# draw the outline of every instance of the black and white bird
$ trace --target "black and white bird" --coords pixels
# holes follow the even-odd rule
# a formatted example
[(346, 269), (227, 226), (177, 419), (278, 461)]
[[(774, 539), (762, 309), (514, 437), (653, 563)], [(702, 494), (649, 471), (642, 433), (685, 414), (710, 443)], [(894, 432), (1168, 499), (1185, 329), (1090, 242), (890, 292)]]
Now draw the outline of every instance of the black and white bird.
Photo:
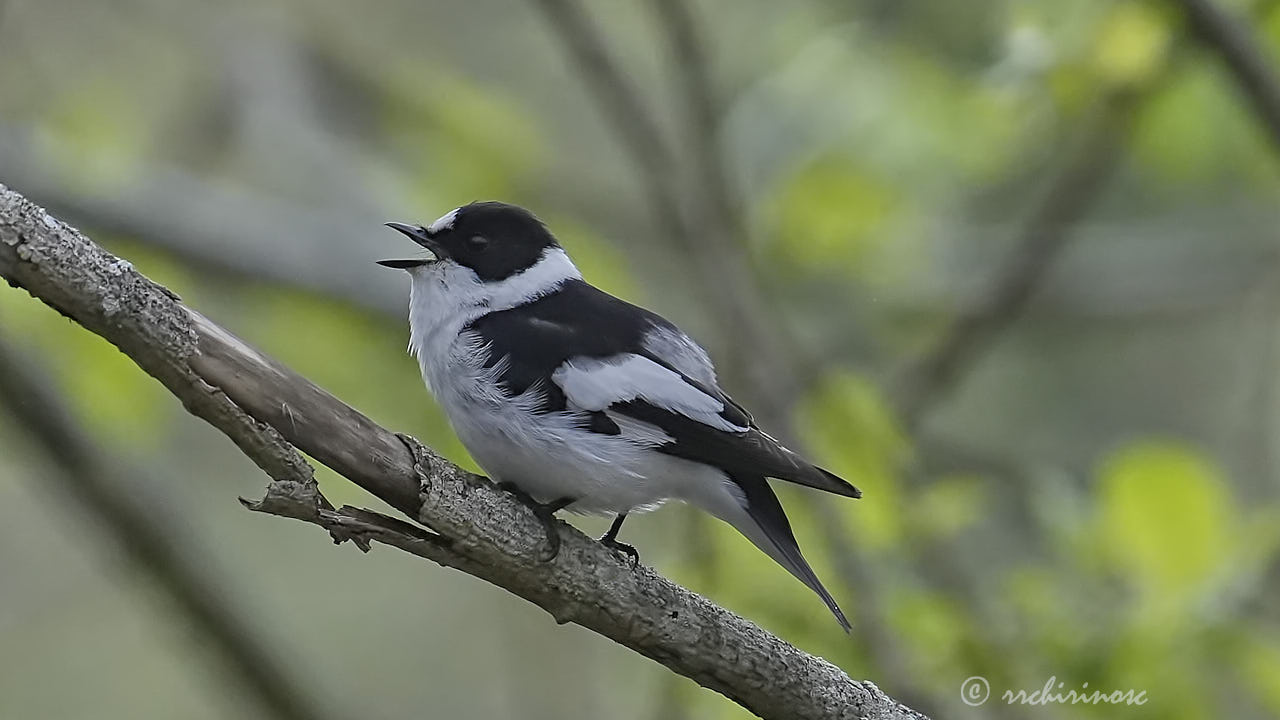
[(427, 226), (386, 223), (430, 252), (427, 258), (379, 261), (381, 265), (407, 270), (411, 276), (409, 349), (418, 359), (424, 380), (445, 411), (460, 440), (485, 472), (532, 504), (547, 527), (553, 555), (559, 544), (552, 517), (557, 510), (617, 515), (601, 542), (636, 558), (635, 550), (616, 539), (627, 513), (652, 509), (668, 498), (689, 502), (728, 523), (820, 596), (846, 631), (850, 624), (803, 557), (784, 511), (766, 478), (775, 478), (854, 498), (861, 492), (844, 480), (793, 453), (757, 427), (749, 413), (718, 387), (715, 370), (705, 350), (668, 320), (589, 285), (546, 226), (527, 210), (499, 202), (478, 202), (455, 209)]

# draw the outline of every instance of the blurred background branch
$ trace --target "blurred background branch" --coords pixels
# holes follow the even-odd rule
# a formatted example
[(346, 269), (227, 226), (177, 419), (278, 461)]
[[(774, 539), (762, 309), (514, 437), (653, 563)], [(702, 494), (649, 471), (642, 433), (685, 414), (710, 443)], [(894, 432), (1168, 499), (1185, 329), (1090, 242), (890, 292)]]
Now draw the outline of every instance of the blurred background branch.
[[(68, 187), (29, 151), (33, 143), (29, 134), (0, 126), (0, 166), (5, 170), (5, 179), (77, 223), (133, 239), (182, 258), (186, 262), (212, 273), (226, 273), (324, 294), (359, 307), (398, 315), (404, 302), (396, 288), (371, 281), (377, 274), (360, 247), (349, 241), (382, 220), (376, 216), (363, 218), (317, 206), (310, 206), (208, 180), (178, 168), (150, 165), (138, 169), (132, 177), (100, 192)], [(333, 250), (320, 256), (310, 250), (319, 242)], [(263, 242), (262, 233), (270, 234), (271, 242)]]
[[(686, 66), (688, 62), (701, 62), (701, 57), (688, 57), (689, 15), (673, 16), (669, 8), (658, 15), (683, 29), (671, 28), (671, 42), (676, 54), (673, 66), (701, 77), (690, 81), (684, 98), (695, 129), (693, 136), (702, 179), (712, 179), (716, 186), (683, 193), (680, 189), (684, 168), (676, 163), (645, 100), (612, 57), (603, 34), (596, 29), (577, 0), (535, 0), (593, 99), (627, 151), (657, 220), (656, 230), (667, 236), (657, 241), (671, 244), (691, 258), (698, 295), (713, 310), (723, 329), (717, 336), (721, 369), (759, 388), (773, 387), (756, 398), (761, 416), (773, 418), (784, 416), (788, 406), (775, 401), (801, 390), (791, 384), (797, 375), (793, 372), (777, 374), (769, 371), (792, 361), (776, 335), (786, 335), (786, 328), (771, 320), (774, 315), (755, 287), (755, 275), (731, 227), (743, 227), (725, 214), (729, 207), (727, 183), (714, 156), (714, 147), (702, 144), (711, 139), (703, 126), (705, 112), (694, 105), (710, 101), (689, 96), (705, 91), (705, 71)], [(733, 346), (751, 347), (751, 357), (729, 350)], [(692, 209), (712, 207), (711, 215)], [(726, 338), (736, 338), (731, 346)]]
[(670, 153), (661, 135), (656, 118), (651, 115), (633, 84), (608, 51), (603, 41), (603, 35), (577, 0), (532, 0), (555, 35), (569, 62), (595, 100), (597, 109), (616, 131), (618, 140), (638, 169), (649, 204), (654, 213), (654, 228), (687, 244), (692, 241), (678, 195)]
[(1002, 260), (984, 296), (974, 303), (974, 309), (959, 314), (932, 347), (905, 368), (895, 382), (896, 398), (894, 404), (905, 427), (913, 433), (931, 406), (944, 400), (948, 392), (1008, 326), (1020, 316), (1071, 237), (1070, 229), (1101, 191), (1105, 181), (1123, 156), (1123, 136), (1137, 100), (1131, 91), (1123, 91), (1103, 99), (1058, 175), (1051, 180), (1043, 198), (1035, 207), (1011, 253)]
[[(147, 495), (155, 491), (136, 479), (148, 474), (138, 469), (120, 470), (118, 461), (97, 449), (61, 402), (58, 392), (31, 360), (22, 356), (9, 338), (0, 333), (0, 406), (10, 417), (13, 427), (25, 433), (50, 471), (39, 476), (76, 503), (81, 511), (127, 555), (137, 573), (144, 575), (165, 594), (184, 623), (198, 636), (200, 645), (208, 647), (223, 675), (257, 703), (265, 716), (285, 720), (324, 720), (341, 716), (320, 705), (317, 697), (261, 638), (262, 631), (245, 622), (226, 591), (227, 583), (208, 569), (211, 564), (186, 534), (178, 531), (165, 516), (167, 504)], [(134, 478), (127, 490), (121, 476)]]
[[(1252, 30), (1241, 20), (1212, 0), (1175, 0), (1175, 4), (1180, 7), (1192, 32), (1205, 47), (1219, 56), (1246, 99), (1259, 123), (1264, 129), (1273, 145), (1280, 151), (1280, 78), (1274, 68), (1274, 62), (1254, 38)], [(1264, 15), (1275, 3), (1263, 2)]]
[[(1180, 44), (1137, 84), (1119, 86), (1102, 98), (1061, 172), (1054, 177), (1023, 228), (1012, 252), (1003, 260), (984, 295), (954, 320), (933, 346), (901, 369), (893, 385), (900, 417), (907, 428), (914, 430), (932, 406), (944, 400), (952, 388), (1009, 325), (1019, 318), (1072, 236), (1071, 227), (1082, 218), (1125, 153), (1126, 139), (1135, 114), (1149, 97), (1166, 88), (1185, 61), (1186, 47)], [(1280, 140), (1280, 88), (1264, 58), (1249, 38), (1246, 30), (1210, 0), (1178, 0), (1187, 14), (1192, 32), (1221, 56), (1251, 104), (1255, 114), (1275, 142)], [(1263, 17), (1277, 4), (1270, 0), (1260, 4)]]
[(738, 251), (749, 250), (749, 233), (740, 193), (729, 175), (719, 130), (725, 111), (724, 95), (713, 82), (711, 57), (717, 50), (705, 30), (699, 7), (677, 0), (651, 0), (650, 5), (669, 50), (668, 65), (678, 91), (696, 184), (701, 196), (693, 202), (695, 225), (715, 234), (722, 243), (735, 245)]

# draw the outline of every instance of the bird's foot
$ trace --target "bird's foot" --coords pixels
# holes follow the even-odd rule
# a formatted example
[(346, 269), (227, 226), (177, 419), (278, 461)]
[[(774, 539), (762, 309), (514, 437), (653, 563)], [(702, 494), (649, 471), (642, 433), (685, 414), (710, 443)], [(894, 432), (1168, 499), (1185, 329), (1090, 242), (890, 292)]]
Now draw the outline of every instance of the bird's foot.
[(639, 563), (639, 553), (634, 547), (628, 544), (618, 541), (607, 533), (597, 541), (602, 545), (629, 558), (630, 564), (633, 569), (637, 567)]
[(616, 538), (627, 515), (626, 511), (617, 515), (608, 531), (599, 538), (598, 542), (604, 546), (629, 557), (633, 569), (639, 564), (639, 553), (633, 546), (620, 542)]
[(543, 525), (547, 542), (547, 548), (540, 558), (541, 562), (549, 562), (555, 559), (558, 555), (561, 543), (555, 513), (563, 509), (574, 502), (573, 498), (563, 497), (547, 503), (539, 503), (513, 483), (503, 481), (498, 483), (498, 487), (511, 493), (528, 506)]
[(539, 559), (543, 562), (549, 562), (555, 559), (558, 555), (561, 543), (555, 513), (573, 502), (573, 498), (561, 498), (548, 503), (536, 503), (531, 506), (534, 513), (543, 525), (547, 541), (547, 549)]

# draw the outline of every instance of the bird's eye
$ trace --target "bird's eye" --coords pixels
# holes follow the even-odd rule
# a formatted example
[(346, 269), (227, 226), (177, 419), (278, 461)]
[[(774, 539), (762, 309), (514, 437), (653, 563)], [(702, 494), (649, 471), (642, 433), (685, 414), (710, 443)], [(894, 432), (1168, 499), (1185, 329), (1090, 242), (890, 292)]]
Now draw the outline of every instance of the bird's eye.
[(474, 250), (484, 250), (487, 246), (489, 242), (487, 238), (481, 235), (473, 235), (468, 240), (468, 246)]

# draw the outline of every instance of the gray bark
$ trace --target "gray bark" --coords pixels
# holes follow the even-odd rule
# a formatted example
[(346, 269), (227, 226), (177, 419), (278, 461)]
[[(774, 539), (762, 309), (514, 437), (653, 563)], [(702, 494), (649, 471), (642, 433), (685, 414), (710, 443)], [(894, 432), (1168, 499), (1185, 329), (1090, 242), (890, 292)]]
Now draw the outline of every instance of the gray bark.
[[(919, 714), (891, 699), (870, 682), (853, 680), (834, 665), (805, 653), (751, 623), (643, 567), (632, 570), (626, 561), (566, 524), (559, 523), (562, 548), (554, 562), (539, 562), (545, 543), (543, 527), (526, 507), (485, 479), (464, 471), (412, 439), (385, 429), (181, 303), (179, 298), (13, 191), (0, 184), (0, 275), (116, 346), (179, 398), (187, 409), (224, 433), (272, 479), (264, 500), (245, 503), (252, 509), (303, 520), (326, 528), (336, 540), (377, 541), (482, 578), (541, 607), (559, 622), (575, 622), (667, 666), (766, 718), (922, 718)], [(323, 499), (301, 450), (325, 464), (425, 527), (350, 506), (336, 509)]]

